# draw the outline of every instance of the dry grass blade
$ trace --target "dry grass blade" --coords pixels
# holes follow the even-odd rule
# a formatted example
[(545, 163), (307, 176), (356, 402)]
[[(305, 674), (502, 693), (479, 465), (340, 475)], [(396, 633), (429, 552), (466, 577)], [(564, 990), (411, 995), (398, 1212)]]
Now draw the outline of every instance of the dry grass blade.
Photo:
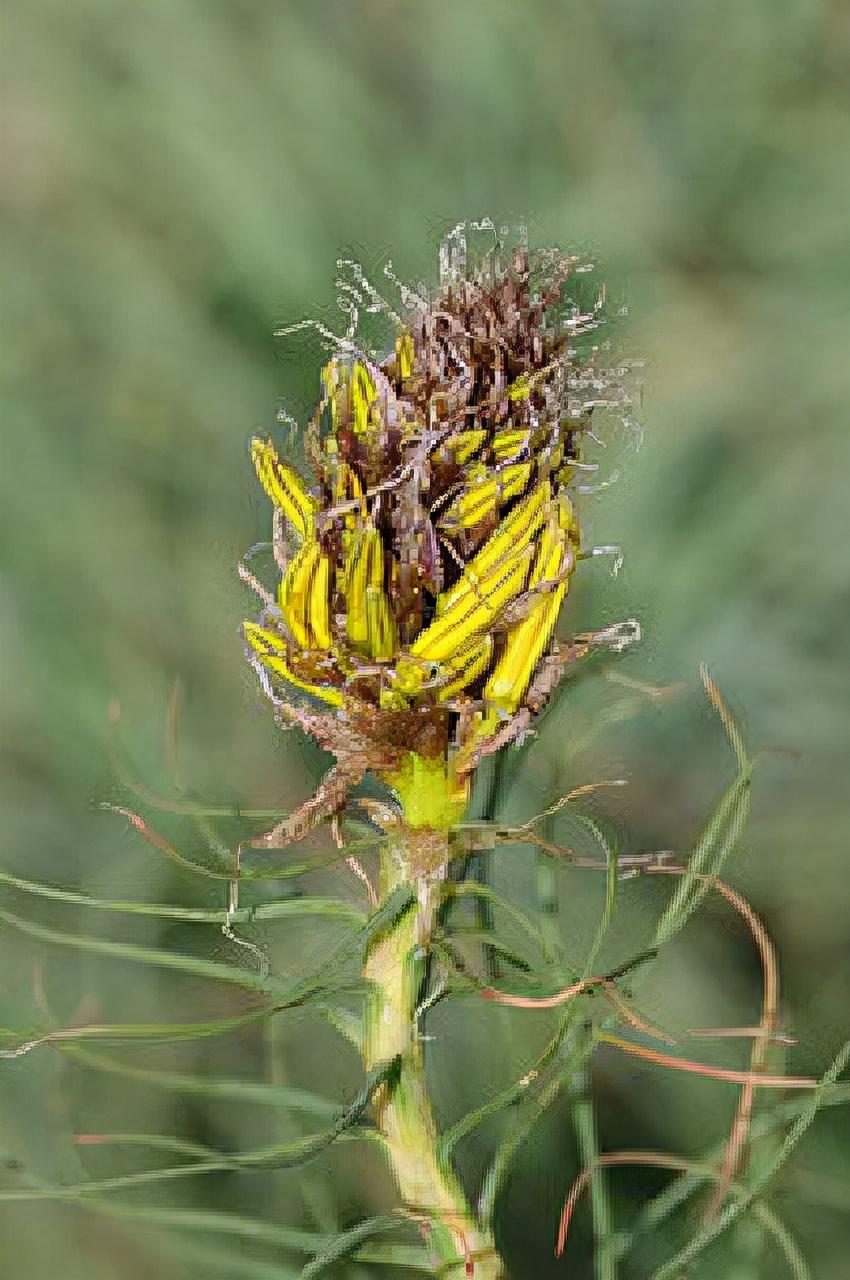
[(517, 995), (488, 987), (482, 988), (479, 993), (482, 997), (499, 1004), (514, 1007), (528, 1009), (548, 1009), (557, 1007), (581, 995), (600, 987), (607, 990), (617, 978), (621, 977), (643, 963), (655, 957), (656, 952), (652, 950), (638, 955), (609, 973), (580, 979), (552, 995), (543, 997), (529, 997)]
[[(678, 1156), (656, 1151), (625, 1151), (600, 1155), (592, 1164), (586, 1164), (574, 1180), (560, 1217), (555, 1250), (556, 1257), (561, 1257), (565, 1250), (571, 1221), (579, 1198), (593, 1178), (594, 1167), (638, 1166), (673, 1170), (688, 1174), (700, 1181), (717, 1179), (718, 1175), (710, 1166)], [(794, 1280), (811, 1280), (811, 1273), (795, 1239), (785, 1225), (768, 1205), (756, 1204), (753, 1208), (754, 1213), (774, 1238), (785, 1255)], [(733, 1185), (731, 1189), (740, 1199), (747, 1195), (742, 1187)]]
[(740, 1198), (725, 1206), (713, 1221), (706, 1224), (700, 1232), (672, 1258), (654, 1273), (650, 1280), (673, 1280), (750, 1207), (757, 1211), (754, 1202), (776, 1173), (786, 1162), (796, 1146), (814, 1120), (823, 1102), (824, 1094), (846, 1068), (850, 1058), (850, 1040), (842, 1047), (828, 1070), (817, 1084), (814, 1096), (790, 1128), (779, 1150), (757, 1179)]
[(720, 718), (727, 736), (736, 758), (740, 770), (745, 772), (750, 766), (751, 762), (744, 746), (742, 735), (738, 726), (725, 703), (718, 687), (705, 664), (701, 664), (700, 669), (701, 678), (708, 697), (714, 709)]
[(194, 873), (213, 879), (228, 880), (232, 879), (232, 872), (214, 870), (197, 863), (181, 854), (173, 845), (156, 831), (142, 816), (127, 808), (109, 803), (103, 802), (99, 808), (122, 815), (141, 836), (151, 845), (181, 867)]
[[(775, 950), (762, 922), (748, 902), (737, 892), (715, 877), (699, 877), (729, 902), (747, 924), (756, 945), (763, 974), (763, 992), (761, 1012), (750, 1060), (750, 1072), (755, 1077), (764, 1071), (767, 1046), (773, 1037), (778, 1013), (779, 981)], [(752, 1113), (755, 1084), (751, 1080), (743, 1085), (726, 1148), (720, 1177), (716, 1185), (709, 1210), (709, 1217), (716, 1216), (741, 1163)], [(668, 864), (648, 869), (652, 874), (683, 875), (687, 873), (685, 868)]]
[(599, 1041), (610, 1044), (623, 1051), (661, 1066), (669, 1067), (713, 1079), (755, 1087), (817, 1089), (818, 1081), (814, 1078), (777, 1075), (725, 1069), (669, 1055), (628, 1041), (601, 1030), (596, 1034)]

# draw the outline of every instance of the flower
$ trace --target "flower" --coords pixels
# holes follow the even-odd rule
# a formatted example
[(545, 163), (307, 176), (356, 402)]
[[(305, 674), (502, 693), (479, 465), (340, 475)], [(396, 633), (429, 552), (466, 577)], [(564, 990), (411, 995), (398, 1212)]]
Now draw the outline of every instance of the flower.
[(507, 738), (550, 651), (558, 615), (576, 566), (581, 537), (574, 499), (582, 434), (588, 430), (598, 389), (611, 383), (596, 346), (580, 354), (578, 341), (601, 322), (602, 294), (585, 313), (566, 297), (568, 283), (589, 269), (580, 257), (551, 251), (533, 257), (521, 247), (503, 264), (491, 253), (472, 272), (449, 262), (439, 289), (427, 300), (407, 291), (407, 313), (396, 321), (391, 355), (375, 359), (345, 339), (322, 371), (322, 398), (304, 438), (313, 476), (310, 483), (279, 455), (271, 439), (254, 439), (251, 452), (259, 480), (276, 509), (274, 550), (281, 573), (276, 598), (244, 631), (251, 658), (277, 683), (325, 712), (300, 719), (343, 762), (353, 756), (400, 792), (410, 825), (441, 827), (460, 817), (476, 761)]

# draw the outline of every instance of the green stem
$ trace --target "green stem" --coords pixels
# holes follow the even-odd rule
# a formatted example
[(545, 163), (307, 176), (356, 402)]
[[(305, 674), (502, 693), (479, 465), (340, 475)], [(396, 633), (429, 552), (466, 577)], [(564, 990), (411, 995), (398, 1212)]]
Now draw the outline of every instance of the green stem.
[[(427, 1088), (423, 1048), (418, 1028), (417, 1003), (436, 910), (436, 900), (448, 859), (448, 840), (442, 862), (427, 869), (411, 853), (423, 835), (422, 828), (403, 827), (393, 832), (382, 853), (380, 904), (401, 886), (409, 885), (415, 890), (416, 902), (371, 948), (364, 969), (371, 988), (367, 1004), (364, 1051), (366, 1069), (397, 1058), (401, 1066), (395, 1088), (382, 1090), (377, 1100), (377, 1121), (384, 1137), (403, 1204), (411, 1216), (421, 1220), (437, 1274), (447, 1276), (469, 1274), (477, 1280), (497, 1280), (504, 1274), (491, 1234), (478, 1225), (451, 1165), (439, 1157), (437, 1134)], [(436, 830), (427, 831), (432, 850)]]

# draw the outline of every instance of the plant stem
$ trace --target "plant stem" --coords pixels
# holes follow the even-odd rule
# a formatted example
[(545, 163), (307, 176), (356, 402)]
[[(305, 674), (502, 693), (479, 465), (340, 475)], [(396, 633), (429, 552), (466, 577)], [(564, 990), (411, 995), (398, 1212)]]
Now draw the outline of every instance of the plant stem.
[(498, 1280), (504, 1272), (491, 1235), (477, 1224), (453, 1169), (438, 1157), (437, 1133), (428, 1093), (417, 1006), (436, 907), (435, 901), (448, 859), (448, 840), (443, 861), (436, 869), (410, 868), (410, 852), (421, 832), (403, 825), (389, 837), (382, 853), (380, 904), (401, 886), (411, 885), (417, 900), (370, 949), (364, 972), (370, 983), (363, 1052), (367, 1069), (399, 1057), (400, 1071), (395, 1088), (385, 1088), (377, 1100), (377, 1121), (384, 1137), (403, 1204), (411, 1216), (421, 1220), (436, 1274), (448, 1276), (466, 1274), (481, 1280)]

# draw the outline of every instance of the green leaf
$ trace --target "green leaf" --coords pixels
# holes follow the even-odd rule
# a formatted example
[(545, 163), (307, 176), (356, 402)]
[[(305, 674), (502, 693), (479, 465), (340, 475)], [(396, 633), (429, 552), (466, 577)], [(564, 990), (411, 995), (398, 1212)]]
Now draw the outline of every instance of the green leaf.
[[(41, 1046), (53, 1043), (72, 1043), (85, 1040), (172, 1042), (201, 1038), (225, 1033), (267, 1018), (286, 1010), (301, 1007), (311, 1001), (329, 994), (325, 982), (328, 976), (359, 943), (360, 935), (352, 942), (347, 942), (334, 954), (320, 973), (281, 993), (274, 1001), (241, 1013), (207, 1021), (164, 1023), (133, 1023), (95, 1024), (55, 1029), (22, 1041), (11, 1047), (0, 1051), (0, 1060), (19, 1058)], [(346, 990), (345, 984), (336, 983), (333, 992), (334, 997)], [(362, 983), (349, 984), (352, 989), (361, 990)]]
[(593, 941), (586, 957), (583, 971), (581, 976), (583, 980), (591, 975), (598, 955), (602, 947), (612, 920), (618, 893), (618, 852), (615, 846), (607, 837), (599, 825), (586, 815), (576, 814), (574, 818), (591, 832), (604, 852), (606, 861), (606, 891), (602, 915)]
[[(58, 1187), (18, 1188), (0, 1190), (0, 1202), (79, 1201), (91, 1196), (153, 1183), (176, 1180), (208, 1173), (231, 1171), (233, 1167), (229, 1160), (223, 1158), (215, 1161), (202, 1162), (197, 1160), (187, 1164), (134, 1172), (127, 1174)], [(157, 1145), (155, 1141), (150, 1145)]]
[(339, 1005), (324, 1003), (316, 1007), (316, 1012), (344, 1039), (350, 1043), (359, 1054), (362, 1050), (363, 1044), (363, 1016)]
[(193, 1274), (206, 1276), (216, 1274), (235, 1280), (298, 1280), (301, 1270), (287, 1268), (278, 1261), (270, 1262), (247, 1258), (240, 1252), (230, 1252), (221, 1246), (207, 1247), (190, 1240), (183, 1240), (172, 1235), (169, 1239), (167, 1251), (162, 1249), (163, 1261), (170, 1269), (175, 1259), (181, 1260), (194, 1267)]
[(364, 1138), (383, 1141), (375, 1130), (356, 1130), (376, 1092), (385, 1085), (393, 1089), (399, 1080), (401, 1058), (397, 1057), (388, 1062), (379, 1064), (372, 1070), (352, 1103), (338, 1113), (334, 1123), (328, 1130), (292, 1141), (275, 1143), (246, 1152), (224, 1153), (209, 1147), (167, 1135), (131, 1133), (101, 1133), (85, 1135), (84, 1144), (101, 1147), (111, 1145), (138, 1146), (191, 1158), (192, 1163), (139, 1171), (114, 1177), (56, 1187), (46, 1186), (0, 1190), (0, 1201), (26, 1201), (77, 1200), (106, 1192), (215, 1172), (286, 1168), (304, 1163), (337, 1141)]
[[(569, 1053), (565, 1062), (557, 1064), (546, 1074), (546, 1070), (557, 1056), (566, 1035), (563, 1021), (526, 1077), (533, 1077), (533, 1081), (517, 1112), (506, 1138), (499, 1144), (488, 1172), (479, 1202), (479, 1215), (485, 1226), (491, 1226), (496, 1203), (517, 1153), (533, 1131), (534, 1126), (557, 1098), (565, 1083), (581, 1070), (595, 1048), (590, 1035), (583, 1035)], [(570, 1005), (567, 1019), (572, 1018), (575, 1005)], [(507, 1097), (507, 1089), (500, 1097)]]
[[(57, 1054), (41, 1054), (36, 1059), (0, 1061), (0, 1128), (4, 1159), (23, 1168), (28, 1176), (56, 1183), (77, 1182), (85, 1173), (74, 1143), (74, 1127), (70, 1110), (65, 1066)], [(4, 992), (4, 1016), (25, 1025), (36, 1023), (43, 1015), (32, 993), (34, 976), (31, 956), (18, 946), (18, 939), (6, 933), (1, 950)]]
[(791, 1126), (777, 1153), (742, 1196), (723, 1208), (717, 1217), (700, 1230), (681, 1250), (653, 1273), (651, 1280), (672, 1280), (694, 1261), (698, 1256), (751, 1206), (777, 1172), (785, 1163), (817, 1115), (826, 1089), (833, 1084), (850, 1061), (850, 1040), (841, 1049), (815, 1091), (806, 1100), (797, 1119)]
[(418, 903), (415, 887), (409, 883), (404, 883), (397, 886), (384, 901), (369, 917), (359, 938), (365, 955), (390, 933), (394, 930), (401, 920)]
[(677, 934), (697, 909), (711, 888), (710, 882), (699, 877), (716, 878), (737, 843), (749, 814), (751, 798), (750, 790), (754, 764), (747, 764), (725, 793), (697, 843), (689, 860), (686, 872), (680, 880), (657, 926), (653, 944), (658, 948)]
[[(637, 1232), (654, 1228), (684, 1202), (705, 1179), (688, 1171), (674, 1180), (670, 1185), (647, 1202), (641, 1213), (635, 1228)], [(773, 1106), (769, 1112), (764, 1112), (754, 1117), (750, 1127), (750, 1138), (753, 1142), (773, 1132), (784, 1123), (797, 1119), (810, 1103), (805, 1097), (795, 1097)], [(850, 1085), (833, 1085), (822, 1094), (821, 1108), (833, 1106), (846, 1105), (850, 1100)], [(706, 1162), (712, 1167), (718, 1167), (727, 1143), (725, 1138), (716, 1148), (709, 1152)]]
[(321, 1119), (329, 1119), (338, 1113), (339, 1107), (331, 1101), (301, 1089), (234, 1078), (220, 1078), (143, 1068), (89, 1051), (72, 1044), (60, 1045), (62, 1052), (70, 1059), (93, 1069), (135, 1080), (148, 1085), (180, 1094), (234, 1102), (269, 1106), (278, 1109), (309, 1114)]
[[(82, 951), (176, 971), (193, 976), (220, 981), (263, 994), (277, 994), (287, 990), (279, 980), (262, 976), (250, 970), (221, 962), (164, 950), (104, 939), (66, 933), (31, 921), (24, 920), (8, 911), (0, 910), (0, 920), (24, 933), (41, 941), (70, 947)], [(361, 918), (362, 914), (332, 900), (320, 899), (294, 899), (290, 902), (267, 904), (254, 910), (253, 919), (301, 914), (306, 905), (306, 913)], [(226, 918), (225, 912), (221, 914), (222, 921)]]
[(515, 1082), (500, 1092), (486, 1103), (468, 1113), (457, 1122), (439, 1138), (439, 1144), (441, 1160), (447, 1160), (457, 1143), (480, 1126), (486, 1120), (500, 1111), (518, 1103), (528, 1091), (531, 1081), (525, 1076), (521, 1081)]
[(281, 1006), (269, 1004), (259, 1009), (249, 1010), (244, 1013), (207, 1021), (175, 1023), (139, 1023), (93, 1024), (52, 1030), (0, 1051), (0, 1059), (19, 1058), (43, 1045), (97, 1039), (119, 1042), (144, 1040), (154, 1042), (165, 1042), (187, 1040), (225, 1033), (273, 1015)]
[[(300, 1144), (275, 1145), (255, 1151), (239, 1158), (240, 1165), (256, 1167), (279, 1167), (290, 1162), (290, 1151), (302, 1150), (312, 1156), (330, 1145), (360, 1123), (376, 1092), (385, 1084), (391, 1092), (398, 1084), (401, 1068), (401, 1056), (397, 1055), (391, 1061), (377, 1064), (368, 1074), (365, 1082), (351, 1103), (339, 1114), (333, 1126), (326, 1132), (303, 1140)], [(358, 1136), (369, 1137), (381, 1142), (383, 1137), (375, 1130), (364, 1130)]]
[(273, 1144), (247, 1152), (230, 1154), (164, 1135), (113, 1133), (87, 1135), (87, 1145), (108, 1146), (136, 1146), (165, 1151), (192, 1158), (190, 1163), (141, 1170), (102, 1179), (89, 1180), (71, 1185), (0, 1189), (0, 1202), (75, 1201), (136, 1187), (221, 1172), (243, 1172), (296, 1167), (311, 1159), (336, 1141), (379, 1138), (374, 1131), (349, 1132), (350, 1125), (340, 1122), (324, 1133), (284, 1143)]
[[(546, 1070), (555, 1060), (573, 1025), (578, 1006), (576, 1002), (570, 1002), (563, 1013), (557, 1029), (528, 1075), (533, 1077), (534, 1083), (520, 1108), (509, 1133), (497, 1150), (488, 1173), (481, 1199), (481, 1215), (486, 1224), (491, 1222), (496, 1201), (513, 1161), (536, 1121), (557, 1097), (563, 1086), (583, 1065), (594, 1049), (592, 1037), (582, 1037), (565, 1064), (547, 1077)], [(606, 895), (601, 919), (585, 962), (582, 978), (590, 976), (595, 960), (607, 934), (616, 904), (618, 860), (617, 851), (599, 827), (589, 818), (583, 816), (579, 819), (589, 828), (601, 845), (606, 855)], [(519, 1100), (515, 1084), (488, 1104), (454, 1126), (449, 1136), (454, 1143), (500, 1106)]]
[(81, 935), (68, 934), (34, 922), (24, 920), (5, 910), (0, 910), (0, 920), (31, 937), (41, 941), (65, 946), (90, 953), (176, 971), (193, 976), (217, 980), (256, 992), (266, 994), (273, 990), (276, 984), (240, 967), (174, 952)]
[(487, 885), (474, 881), (460, 881), (456, 882), (447, 882), (444, 887), (444, 894), (446, 898), (459, 897), (474, 897), (488, 902), (505, 912), (536, 945), (548, 963), (552, 958), (552, 954), (539, 927), (521, 910), (495, 892)]
[[(109, 1215), (166, 1228), (203, 1232), (205, 1236), (222, 1235), (231, 1236), (305, 1253), (319, 1253), (332, 1247), (338, 1238), (298, 1228), (292, 1228), (245, 1216), (221, 1211), (107, 1204), (87, 1202), (87, 1206)], [(394, 1244), (356, 1246), (353, 1260), (406, 1267), (427, 1271), (431, 1265), (428, 1253), (423, 1248)], [(392, 1220), (397, 1229), (401, 1224), (397, 1217)]]
[(23, 879), (0, 870), (0, 882), (19, 890), (49, 899), (94, 909), (190, 922), (219, 924), (281, 919), (301, 915), (320, 915), (348, 919), (360, 923), (366, 919), (365, 913), (353, 905), (335, 899), (297, 895), (280, 900), (241, 908), (229, 914), (225, 909), (192, 908), (166, 904), (153, 904), (129, 901), (113, 901), (95, 898), (77, 892)]
[(398, 1215), (383, 1215), (369, 1218), (349, 1230), (338, 1235), (304, 1267), (301, 1273), (301, 1280), (312, 1280), (327, 1270), (330, 1266), (355, 1252), (360, 1245), (374, 1235), (398, 1229), (401, 1224)]
[(316, 1251), (327, 1246), (329, 1237), (304, 1229), (291, 1227), (226, 1211), (189, 1208), (179, 1208), (91, 1202), (98, 1212), (155, 1226), (200, 1232), (209, 1237), (217, 1235), (230, 1236), (304, 1253)]
[(573, 1121), (582, 1165), (591, 1170), (590, 1189), (594, 1242), (594, 1267), (597, 1280), (616, 1280), (616, 1258), (613, 1248), (611, 1214), (607, 1191), (606, 1172), (598, 1163), (599, 1152), (595, 1109), (589, 1092), (586, 1073), (582, 1070), (574, 1076), (571, 1085)]

